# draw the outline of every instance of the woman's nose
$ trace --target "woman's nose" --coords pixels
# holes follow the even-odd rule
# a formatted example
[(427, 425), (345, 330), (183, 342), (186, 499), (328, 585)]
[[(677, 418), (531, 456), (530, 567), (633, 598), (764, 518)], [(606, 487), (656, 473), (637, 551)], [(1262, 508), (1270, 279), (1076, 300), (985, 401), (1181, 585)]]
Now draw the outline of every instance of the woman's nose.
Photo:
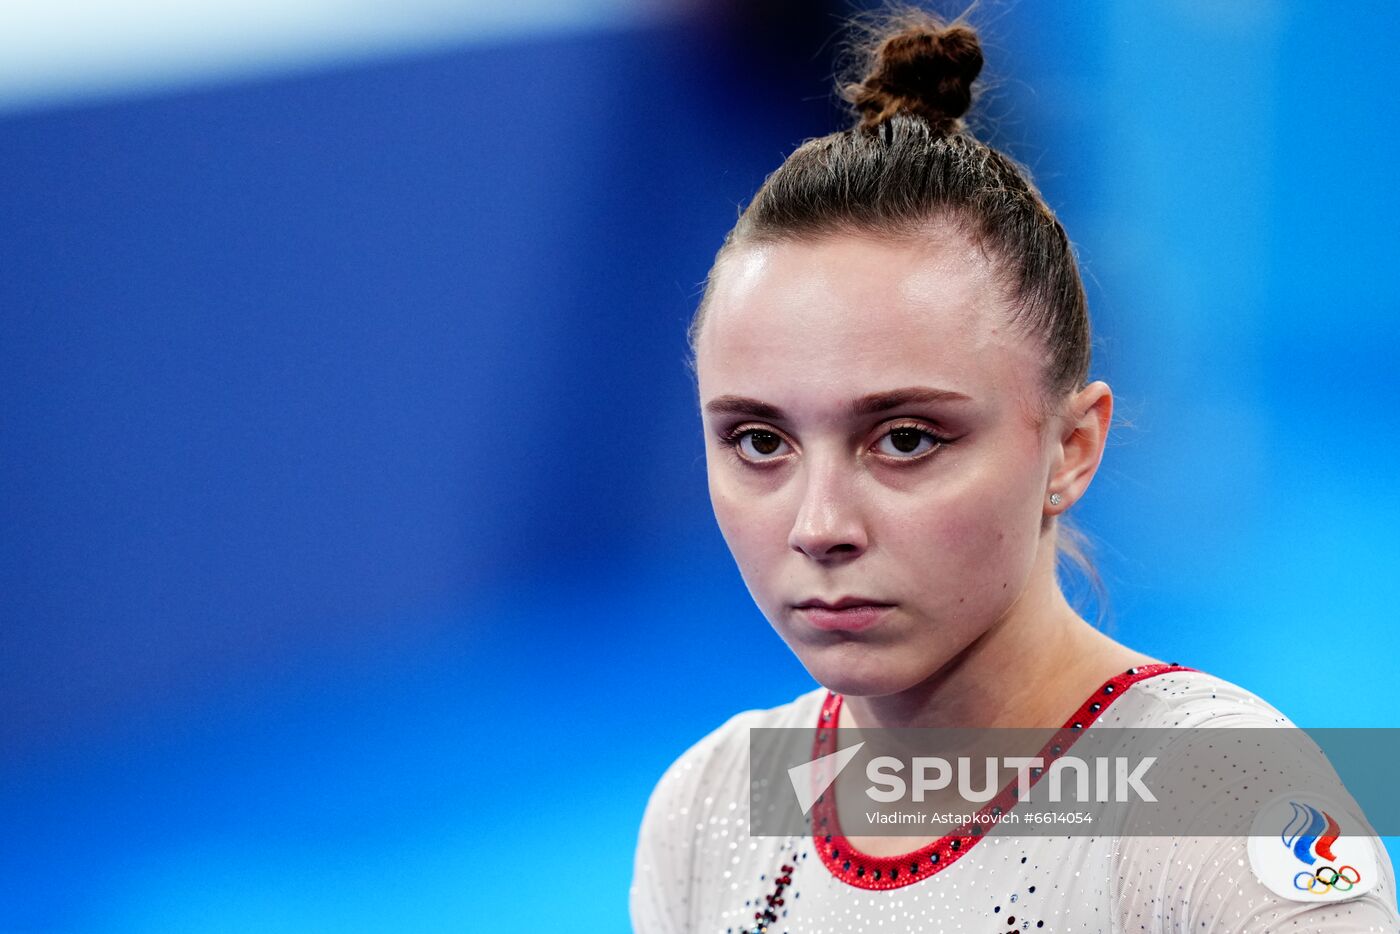
[(789, 538), (790, 546), (816, 560), (828, 562), (837, 559), (853, 557), (865, 551), (868, 544), (867, 533), (852, 486), (851, 478), (845, 476), (834, 466), (807, 465), (801, 497)]

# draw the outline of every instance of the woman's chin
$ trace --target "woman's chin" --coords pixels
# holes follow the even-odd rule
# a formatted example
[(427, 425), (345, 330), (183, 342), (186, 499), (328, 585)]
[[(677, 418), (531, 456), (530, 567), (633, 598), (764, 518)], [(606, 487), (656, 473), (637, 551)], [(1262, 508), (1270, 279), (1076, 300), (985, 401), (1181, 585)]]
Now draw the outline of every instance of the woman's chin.
[(846, 696), (883, 696), (897, 693), (917, 685), (921, 679), (918, 672), (902, 670), (880, 652), (871, 650), (868, 646), (852, 650), (852, 646), (830, 646), (818, 648), (806, 647), (798, 655), (809, 674), (819, 683), (832, 692)]

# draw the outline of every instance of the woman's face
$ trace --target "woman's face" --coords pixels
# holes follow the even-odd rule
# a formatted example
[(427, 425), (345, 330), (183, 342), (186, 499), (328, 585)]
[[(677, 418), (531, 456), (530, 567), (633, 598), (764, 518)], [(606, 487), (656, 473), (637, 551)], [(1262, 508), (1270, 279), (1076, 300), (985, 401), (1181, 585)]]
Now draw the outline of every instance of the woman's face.
[[(816, 680), (835, 691), (860, 696), (883, 695), (911, 688), (932, 675), (1009, 612), (1027, 589), (1042, 543), (1040, 531), (1057, 440), (1037, 424), (1038, 389), (1044, 365), (1043, 350), (1011, 330), (993, 266), (965, 236), (948, 230), (932, 243), (892, 244), (853, 236), (743, 247), (728, 255), (717, 274), (695, 354), (711, 497), (716, 518), (756, 604)], [(832, 603), (851, 596), (885, 605), (886, 609), (826, 613), (798, 606), (815, 599)]]

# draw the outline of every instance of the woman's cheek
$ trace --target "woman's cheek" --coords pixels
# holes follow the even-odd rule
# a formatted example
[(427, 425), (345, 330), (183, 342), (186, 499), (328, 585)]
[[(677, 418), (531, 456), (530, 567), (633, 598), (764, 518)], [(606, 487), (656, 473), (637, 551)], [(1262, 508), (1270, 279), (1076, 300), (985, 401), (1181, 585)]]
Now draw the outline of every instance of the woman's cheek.
[(745, 528), (745, 524), (740, 521), (745, 504), (745, 500), (735, 480), (720, 466), (711, 461), (708, 470), (709, 490), (712, 508), (717, 522), (724, 537), (732, 549), (739, 544), (736, 539)]
[(928, 579), (939, 579), (951, 591), (968, 598), (976, 591), (1009, 589), (1013, 586), (1012, 579), (1021, 574), (1023, 543), (1011, 518), (985, 509), (968, 509), (965, 501), (956, 507), (952, 506), (928, 517), (923, 526), (926, 534), (921, 537), (921, 552), (928, 556)]
[(723, 481), (711, 483), (711, 495), (712, 507), (723, 537), (749, 587), (762, 583), (765, 576), (763, 572), (764, 565), (783, 553), (787, 533), (780, 527), (781, 517), (752, 498), (732, 492)]
[(738, 504), (730, 499), (721, 491), (712, 486), (711, 501), (717, 523), (731, 553), (742, 568), (745, 563), (747, 555), (746, 535), (752, 535), (752, 528), (740, 520), (741, 511)]

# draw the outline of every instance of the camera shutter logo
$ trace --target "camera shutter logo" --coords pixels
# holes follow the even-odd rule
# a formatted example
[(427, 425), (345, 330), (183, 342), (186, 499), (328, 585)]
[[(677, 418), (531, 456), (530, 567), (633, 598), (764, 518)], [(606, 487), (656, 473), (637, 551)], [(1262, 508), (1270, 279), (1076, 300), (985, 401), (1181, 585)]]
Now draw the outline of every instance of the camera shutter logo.
[(789, 777), (803, 815), (807, 814), (818, 799), (865, 744), (863, 741), (851, 746), (788, 769)]

